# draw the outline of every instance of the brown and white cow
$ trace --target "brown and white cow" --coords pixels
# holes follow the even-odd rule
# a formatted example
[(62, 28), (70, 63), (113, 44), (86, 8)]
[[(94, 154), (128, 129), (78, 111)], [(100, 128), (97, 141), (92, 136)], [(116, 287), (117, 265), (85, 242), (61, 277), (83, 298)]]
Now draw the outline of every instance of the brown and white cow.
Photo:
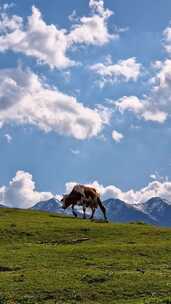
[(104, 219), (107, 220), (106, 214), (106, 210), (101, 201), (99, 193), (97, 192), (95, 188), (88, 186), (81, 185), (77, 184), (79, 185), (75, 185), (70, 193), (71, 194), (64, 195), (61, 201), (63, 202), (63, 204), (62, 208), (65, 209), (69, 207), (70, 206), (72, 207), (72, 211), (74, 216), (77, 217), (77, 213), (75, 212), (74, 207), (76, 205), (83, 206), (83, 218), (86, 218), (86, 209), (87, 207), (91, 208), (92, 212), (91, 217), (89, 218), (93, 219), (95, 211), (99, 206), (104, 216)]

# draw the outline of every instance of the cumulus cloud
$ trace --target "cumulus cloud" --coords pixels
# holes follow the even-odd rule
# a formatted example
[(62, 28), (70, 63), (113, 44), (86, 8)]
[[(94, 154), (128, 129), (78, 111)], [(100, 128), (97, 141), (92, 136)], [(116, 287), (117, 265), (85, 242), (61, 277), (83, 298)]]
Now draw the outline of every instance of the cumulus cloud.
[[(61, 69), (69, 67), (76, 63), (68, 57), (67, 51), (74, 45), (80, 44), (97, 45), (102, 45), (108, 42), (112, 39), (118, 38), (120, 32), (113, 33), (109, 33), (107, 24), (108, 18), (112, 15), (112, 11), (104, 8), (104, 2), (100, 0), (101, 1), (90, 1), (91, 16), (84, 16), (75, 20), (76, 24), (73, 25), (69, 31), (65, 29), (60, 28), (53, 24), (48, 24), (44, 21), (40, 10), (34, 6), (32, 8), (32, 14), (28, 17), (26, 22), (22, 17), (14, 15), (10, 16), (6, 11), (0, 13), (0, 52), (4, 52), (8, 50), (11, 50), (15, 52), (20, 52), (28, 56), (31, 56), (37, 59), (39, 63), (47, 64), (52, 68), (57, 68)], [(71, 18), (73, 19), (73, 14)]]
[(32, 176), (30, 173), (22, 171), (17, 171), (15, 177), (10, 181), (8, 186), (4, 186), (0, 187), (0, 204), (3, 204), (10, 207), (24, 208), (28, 208), (32, 206), (36, 203), (40, 201), (50, 199), (53, 195), (53, 194), (49, 192), (39, 192), (36, 190), (35, 183), (32, 178)]
[(168, 115), (165, 111), (164, 109), (160, 110), (159, 104), (153, 102), (150, 98), (148, 100), (148, 97), (145, 99), (140, 100), (137, 96), (123, 96), (123, 97), (116, 101), (114, 103), (115, 108), (119, 110), (122, 113), (126, 112), (124, 111), (129, 111), (135, 114), (138, 118), (142, 118), (146, 121), (151, 121), (160, 123), (164, 123), (166, 120)]
[(140, 101), (138, 97), (134, 96), (123, 96), (119, 101), (115, 102), (115, 105), (119, 110), (121, 112), (127, 111), (125, 110), (131, 111), (138, 114), (139, 113), (143, 110), (143, 105), (141, 101)]
[(110, 113), (107, 109), (92, 109), (83, 105), (84, 104), (78, 102), (75, 97), (67, 95), (61, 92), (56, 88), (48, 86), (48, 84), (36, 74), (29, 70), (24, 70), (20, 68), (14, 69), (4, 69), (0, 70), (0, 122), (1, 126), (6, 123), (27, 124), (34, 125), (46, 132), (53, 131), (63, 135), (73, 136), (74, 138), (82, 140), (88, 138), (90, 138), (99, 134), (105, 124), (109, 123)]
[(109, 17), (114, 13), (108, 9), (104, 9), (104, 2), (100, 0), (101, 1), (90, 0), (89, 5), (92, 11), (92, 15), (88, 17), (81, 17), (78, 24), (75, 24), (72, 28), (72, 29), (68, 35), (68, 40), (69, 44), (78, 43), (91, 45), (102, 45), (110, 41), (110, 39), (114, 39), (119, 37), (119, 36), (118, 32), (114, 33), (109, 33), (107, 25), (107, 21)]
[(100, 78), (100, 83), (104, 82), (103, 83), (103, 84), (108, 83), (113, 83), (118, 81), (122, 81), (127, 82), (132, 80), (133, 81), (137, 81), (137, 80), (141, 73), (141, 69), (142, 65), (136, 61), (136, 58), (134, 57), (129, 58), (125, 60), (119, 60), (117, 63), (113, 64), (110, 57), (108, 57), (106, 62), (104, 63), (99, 63), (95, 64), (90, 67), (90, 70), (97, 74)]
[[(104, 186), (97, 181), (95, 181), (91, 184), (89, 184), (90, 186), (94, 186), (100, 194), (103, 201), (104, 200), (110, 198), (117, 198), (126, 202), (130, 204), (138, 204), (146, 202), (146, 201), (152, 197), (162, 197), (160, 198), (167, 199), (171, 204), (171, 182), (166, 180), (167, 181), (160, 181), (156, 180), (151, 182), (145, 187), (136, 191), (132, 189), (128, 191), (123, 191), (117, 187), (113, 185)], [(69, 182), (65, 184), (66, 189), (66, 193), (69, 193), (72, 189), (76, 182)]]
[[(151, 80), (152, 85), (153, 83), (153, 92), (158, 94), (161, 95), (165, 94), (165, 96), (168, 100), (169, 95), (169, 91), (171, 86), (171, 60), (169, 59), (167, 59), (162, 62), (163, 61), (157, 61), (159, 62), (155, 63), (155, 69), (157, 72), (155, 76)], [(162, 99), (163, 103), (165, 102)]]
[(148, 111), (148, 110), (143, 113), (142, 112), (142, 117), (143, 117), (145, 121), (151, 121), (160, 123), (164, 123), (166, 121), (167, 117), (167, 113), (164, 112), (156, 109), (154, 110)]
[(115, 130), (113, 130), (112, 133), (112, 138), (115, 142), (119, 143), (124, 137), (123, 134)]

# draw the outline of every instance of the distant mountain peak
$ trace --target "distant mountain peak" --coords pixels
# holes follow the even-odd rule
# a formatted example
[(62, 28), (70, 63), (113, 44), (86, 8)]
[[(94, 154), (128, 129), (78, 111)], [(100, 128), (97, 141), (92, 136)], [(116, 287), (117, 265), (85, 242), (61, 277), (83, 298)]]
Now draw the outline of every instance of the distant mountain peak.
[(152, 208), (153, 210), (155, 209), (166, 208), (170, 205), (168, 201), (165, 199), (163, 199), (159, 197), (152, 197), (143, 204), (145, 209)]
[(153, 203), (154, 201), (160, 203), (164, 203), (169, 205), (169, 201), (160, 197), (153, 197), (151, 198), (145, 202), (148, 203)]
[(150, 215), (157, 220), (160, 225), (169, 226), (171, 226), (171, 203), (167, 200), (160, 197), (152, 197), (144, 203), (142, 204), (141, 205), (144, 211)]
[(0, 208), (8, 208), (6, 205), (2, 204), (0, 204)]
[(62, 205), (61, 202), (54, 197), (50, 198), (49, 200), (41, 201), (35, 204), (31, 209), (35, 210), (39, 210), (53, 212), (57, 212), (60, 208), (61, 210)]

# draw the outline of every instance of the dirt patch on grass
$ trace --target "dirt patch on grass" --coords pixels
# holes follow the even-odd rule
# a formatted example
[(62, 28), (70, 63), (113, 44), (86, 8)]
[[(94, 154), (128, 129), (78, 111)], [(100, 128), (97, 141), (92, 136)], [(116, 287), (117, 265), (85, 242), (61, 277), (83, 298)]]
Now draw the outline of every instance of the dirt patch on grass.
[(11, 267), (0, 265), (0, 272), (8, 272), (17, 271), (21, 269), (18, 267)]
[(72, 244), (76, 244), (84, 242), (89, 240), (90, 239), (86, 237), (82, 237), (82, 238), (67, 240), (48, 240), (37, 242), (40, 244), (45, 245), (43, 244), (52, 245), (59, 245)]

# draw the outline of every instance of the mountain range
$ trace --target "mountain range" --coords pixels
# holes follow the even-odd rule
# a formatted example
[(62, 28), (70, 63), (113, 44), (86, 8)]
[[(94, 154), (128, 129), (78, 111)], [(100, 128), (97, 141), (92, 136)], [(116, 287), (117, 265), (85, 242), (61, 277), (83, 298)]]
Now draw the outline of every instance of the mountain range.
[[(171, 203), (166, 200), (159, 197), (154, 197), (143, 203), (139, 204), (129, 204), (121, 200), (112, 198), (106, 200), (102, 202), (106, 208), (108, 219), (113, 222), (120, 222), (124, 223), (131, 222), (142, 222), (150, 224), (158, 225), (163, 226), (171, 226)], [(33, 210), (39, 210), (48, 212), (52, 212), (62, 214), (72, 215), (71, 207), (64, 211), (62, 208), (61, 202), (54, 198), (44, 201), (39, 202), (32, 207)], [(96, 218), (102, 218), (101, 210), (100, 212), (99, 208), (96, 212)], [(80, 217), (82, 212), (81, 209), (77, 212)]]
[(2, 204), (0, 204), (0, 208), (1, 208), (8, 207)]

